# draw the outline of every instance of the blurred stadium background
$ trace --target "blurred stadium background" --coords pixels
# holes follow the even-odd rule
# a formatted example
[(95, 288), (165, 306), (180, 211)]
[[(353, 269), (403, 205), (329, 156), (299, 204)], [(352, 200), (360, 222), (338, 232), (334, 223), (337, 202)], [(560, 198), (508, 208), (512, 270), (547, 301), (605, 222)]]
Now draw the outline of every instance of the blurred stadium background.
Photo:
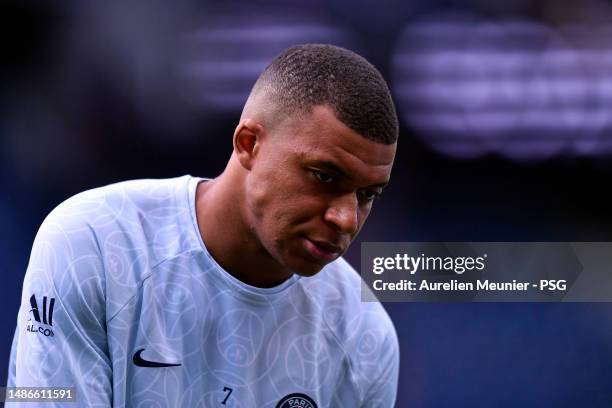
[[(4, 385), (22, 282), (35, 232), (47, 213), (61, 201), (80, 191), (125, 179), (219, 174), (230, 154), (232, 133), (251, 85), (270, 58), (291, 44), (309, 42), (334, 43), (357, 51), (377, 65), (390, 84), (401, 120), (401, 140), (392, 182), (359, 238), (365, 241), (612, 241), (612, 3), (602, 0), (339, 0), (193, 1), (129, 0), (121, 2), (33, 1), (3, 1), (0, 16), (3, 43), (0, 100), (0, 266), (4, 280), (0, 288), (0, 382)], [(403, 304), (386, 304), (400, 336), (402, 360), (398, 407), (612, 407), (612, 306), (608, 304)], [(355, 243), (347, 257), (358, 266), (359, 243)]]

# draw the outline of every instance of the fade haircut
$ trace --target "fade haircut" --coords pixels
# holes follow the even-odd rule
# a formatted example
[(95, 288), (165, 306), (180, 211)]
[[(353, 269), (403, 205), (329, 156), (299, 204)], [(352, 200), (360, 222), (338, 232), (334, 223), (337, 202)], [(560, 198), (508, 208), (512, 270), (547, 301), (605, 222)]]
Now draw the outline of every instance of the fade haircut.
[(290, 47), (275, 58), (259, 77), (251, 92), (251, 96), (263, 93), (266, 101), (273, 104), (274, 118), (278, 120), (300, 113), (310, 113), (313, 107), (320, 105), (326, 105), (332, 108), (337, 118), (353, 131), (370, 140), (388, 145), (396, 142), (398, 137), (398, 119), (388, 86), (379, 71), (364, 58), (351, 51), (337, 46), (322, 44), (305, 44)]

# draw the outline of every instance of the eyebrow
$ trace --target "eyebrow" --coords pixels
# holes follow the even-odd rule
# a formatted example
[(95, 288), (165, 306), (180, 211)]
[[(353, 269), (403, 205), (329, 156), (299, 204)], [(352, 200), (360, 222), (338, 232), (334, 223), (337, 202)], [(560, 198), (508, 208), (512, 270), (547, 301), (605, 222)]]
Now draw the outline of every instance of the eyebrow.
[[(324, 168), (324, 169), (341, 176), (351, 181), (353, 180), (353, 177), (341, 168), (331, 161), (324, 160), (317, 162), (317, 165)], [(384, 182), (382, 183), (374, 184), (368, 187), (379, 187), (384, 188), (389, 182)]]

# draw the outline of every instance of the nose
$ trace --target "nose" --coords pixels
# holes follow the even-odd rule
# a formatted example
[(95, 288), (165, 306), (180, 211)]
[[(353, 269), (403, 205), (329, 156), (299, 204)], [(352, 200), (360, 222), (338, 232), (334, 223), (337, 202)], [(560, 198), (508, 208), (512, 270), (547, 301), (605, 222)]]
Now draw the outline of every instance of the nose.
[(353, 194), (346, 194), (331, 201), (324, 215), (324, 220), (333, 225), (340, 232), (352, 236), (357, 233), (359, 226), (358, 200), (356, 194), (352, 193)]

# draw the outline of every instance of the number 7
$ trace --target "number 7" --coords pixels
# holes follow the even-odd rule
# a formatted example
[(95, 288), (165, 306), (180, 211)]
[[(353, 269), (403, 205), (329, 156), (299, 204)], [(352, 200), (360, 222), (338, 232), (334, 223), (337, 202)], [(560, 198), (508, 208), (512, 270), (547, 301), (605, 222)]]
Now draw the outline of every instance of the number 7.
[(228, 392), (228, 393), (224, 399), (221, 403), (222, 405), (226, 405), (226, 402), (230, 396), (233, 391), (232, 389), (228, 387), (224, 387), (223, 390), (223, 392)]

